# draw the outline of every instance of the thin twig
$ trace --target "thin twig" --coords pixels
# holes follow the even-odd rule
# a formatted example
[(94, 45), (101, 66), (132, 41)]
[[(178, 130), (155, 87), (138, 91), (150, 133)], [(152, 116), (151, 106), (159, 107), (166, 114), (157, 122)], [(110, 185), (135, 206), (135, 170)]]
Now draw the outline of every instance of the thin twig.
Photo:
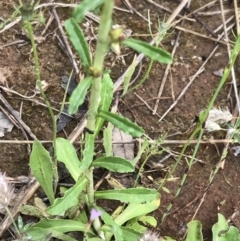
[[(227, 139), (215, 139), (211, 140), (202, 140), (201, 139), (200, 144), (212, 144), (231, 143), (238, 143), (238, 141), (237, 140)], [(27, 140), (0, 140), (0, 144), (33, 144), (34, 142), (35, 141)], [(161, 144), (162, 145), (183, 145), (187, 143), (189, 141), (187, 140), (163, 140)], [(134, 139), (136, 140), (128, 141), (118, 141), (114, 142), (113, 140), (112, 144), (132, 144), (136, 142), (142, 143), (145, 141), (142, 139)], [(52, 143), (52, 140), (38, 140), (40, 143), (45, 144)], [(198, 140), (192, 140), (188, 143), (190, 144), (194, 144), (198, 143)], [(83, 144), (86, 142), (82, 141), (75, 141), (74, 144)], [(101, 144), (104, 142), (100, 140), (96, 140), (95, 143), (97, 144)], [(153, 144), (157, 141), (153, 140), (151, 140), (150, 139), (149, 144)]]
[(69, 54), (70, 60), (73, 65), (73, 67), (75, 71), (76, 74), (79, 74), (79, 69), (74, 57), (73, 58), (73, 54), (71, 48), (69, 44), (65, 33), (62, 27), (62, 25), (58, 16), (56, 9), (53, 6), (52, 11), (58, 25), (58, 27), (62, 36), (63, 41), (67, 50)]

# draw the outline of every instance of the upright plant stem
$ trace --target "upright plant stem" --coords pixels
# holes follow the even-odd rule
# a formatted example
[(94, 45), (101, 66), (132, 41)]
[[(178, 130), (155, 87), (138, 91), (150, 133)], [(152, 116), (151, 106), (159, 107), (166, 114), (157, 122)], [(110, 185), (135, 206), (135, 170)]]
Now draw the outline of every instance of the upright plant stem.
[[(90, 97), (89, 108), (87, 123), (87, 127), (91, 130), (95, 131), (96, 118), (99, 105), (100, 101), (100, 95), (101, 87), (102, 75), (104, 64), (104, 58), (107, 51), (109, 47), (110, 43), (109, 33), (111, 29), (111, 23), (114, 1), (112, 0), (106, 0), (104, 4), (101, 16), (101, 19), (99, 27), (97, 44), (94, 62), (92, 66), (95, 74), (93, 78)], [(87, 188), (88, 204), (90, 207), (94, 205), (94, 194), (93, 175), (93, 171), (87, 172), (87, 176), (89, 183)], [(86, 135), (86, 142), (84, 154), (87, 156), (88, 160), (87, 159), (88, 164), (86, 167), (88, 168), (91, 164), (93, 160), (93, 156), (94, 152), (90, 151), (87, 155), (87, 152), (89, 147), (94, 145), (94, 136), (88, 133)], [(96, 230), (98, 231), (101, 225), (98, 217), (93, 224)]]
[(34, 59), (35, 69), (37, 80), (36, 82), (39, 89), (42, 97), (43, 97), (48, 109), (52, 120), (53, 130), (53, 140), (54, 158), (53, 156), (54, 162), (54, 192), (56, 192), (57, 185), (58, 181), (57, 164), (56, 151), (56, 130), (57, 130), (56, 126), (56, 122), (54, 114), (50, 104), (43, 90), (41, 81), (39, 64), (38, 55), (36, 46), (33, 33), (32, 27), (29, 21), (24, 21), (25, 26), (26, 26), (31, 43), (33, 50)]
[(95, 128), (96, 116), (98, 108), (100, 101), (100, 96), (101, 86), (102, 74), (104, 63), (104, 58), (107, 51), (109, 47), (110, 42), (109, 33), (111, 29), (111, 21), (114, 2), (113, 0), (106, 0), (104, 5), (102, 14), (101, 15), (101, 19), (98, 33), (98, 37), (95, 56), (93, 67), (94, 71), (97, 73), (98, 77), (94, 77), (93, 80), (91, 90), (90, 102), (89, 109), (89, 114), (87, 122), (87, 126), (90, 130), (94, 130)]

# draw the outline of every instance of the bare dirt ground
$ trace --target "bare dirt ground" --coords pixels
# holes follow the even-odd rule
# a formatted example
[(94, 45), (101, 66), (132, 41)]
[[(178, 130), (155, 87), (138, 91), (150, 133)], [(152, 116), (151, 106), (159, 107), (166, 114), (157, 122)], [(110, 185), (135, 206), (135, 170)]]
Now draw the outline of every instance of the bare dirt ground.
[[(187, 140), (190, 135), (187, 131), (195, 117), (207, 106), (220, 80), (213, 72), (225, 67), (228, 62), (227, 46), (220, 43), (218, 48), (204, 67), (204, 71), (198, 75), (174, 108), (166, 115), (163, 121), (159, 122), (159, 118), (165, 113), (206, 59), (217, 45), (215, 41), (195, 35), (186, 31), (182, 31), (179, 40), (179, 45), (174, 56), (174, 62), (171, 68), (160, 99), (155, 116), (142, 100), (146, 101), (153, 110), (166, 66), (155, 63), (150, 75), (145, 83), (135, 91), (124, 98), (120, 103), (119, 110), (122, 114), (136, 121), (145, 131), (150, 138), (155, 139), (167, 134), (169, 139), (176, 140)], [(227, 218), (231, 216), (240, 205), (240, 165), (239, 158), (230, 153), (227, 155), (225, 168), (218, 173), (214, 180), (197, 212), (197, 208), (208, 184), (211, 172), (220, 159), (219, 153), (223, 150), (223, 144), (203, 144), (196, 157), (205, 163), (197, 162), (193, 165), (179, 197), (174, 201), (172, 210), (162, 225), (158, 225), (157, 230), (163, 235), (167, 235), (180, 240), (183, 236), (186, 223), (191, 220), (196, 211), (195, 219), (202, 221), (205, 240), (211, 240), (211, 227), (217, 220), (217, 212), (221, 213)], [(22, 95), (30, 96), (34, 93), (35, 83), (34, 65), (29, 42), (25, 41), (23, 47), (18, 44), (7, 45), (20, 39), (23, 33), (21, 22), (6, 30), (0, 30), (0, 70), (6, 78), (8, 87)], [(50, 84), (46, 94), (53, 106), (59, 110), (64, 92), (61, 86), (61, 76), (69, 75), (72, 69), (70, 61), (59, 46), (56, 34), (59, 34), (56, 23), (54, 19), (44, 34), (44, 39), (38, 45), (39, 59), (41, 67), (41, 78)], [(159, 5), (170, 10), (170, 13), (148, 1), (131, 0), (130, 2), (135, 12), (131, 13), (114, 10), (114, 22), (132, 30), (132, 36), (149, 41), (152, 37), (144, 35), (149, 34), (148, 23), (136, 11), (147, 18), (149, 12), (152, 23), (152, 32), (157, 34), (158, 22), (168, 18), (170, 14), (178, 5), (178, 1), (154, 1)], [(1, 90), (1, 92), (15, 110), (19, 110), (22, 104), (22, 118), (39, 140), (52, 140), (52, 124), (46, 107), (38, 105), (34, 100), (43, 102), (39, 96), (28, 99)], [(27, 144), (13, 144), (1, 143), (0, 150), (0, 170), (5, 171), (12, 177), (29, 174), (29, 150)], [(166, 184), (171, 194), (162, 192), (160, 209), (153, 214), (160, 222), (167, 205), (171, 202), (180, 182), (186, 166), (184, 158), (173, 175), (179, 179)], [(199, 17), (212, 31), (222, 24), (221, 13), (206, 15), (206, 13), (220, 10), (217, 0), (213, 7), (205, 8), (199, 13)], [(131, 62), (134, 53), (128, 53), (127, 57), (118, 58), (112, 68), (112, 77), (115, 81), (124, 71)], [(233, 94), (231, 94), (233, 101), (232, 106), (228, 97), (231, 84), (230, 80), (222, 89), (214, 106), (224, 108), (229, 107), (231, 111), (235, 103)], [(181, 21), (177, 26), (208, 36), (209, 32), (190, 15), (181, 27)], [(161, 44), (165, 48), (171, 52), (179, 30), (173, 26)], [(1, 0), (0, 5), (1, 22), (9, 18), (13, 11), (12, 1)], [(164, 162), (165, 168), (151, 173), (154, 180), (159, 180), (166, 175), (166, 171), (176, 162), (171, 157)], [(21, 130), (15, 127), (10, 133), (6, 133), (0, 140), (26, 140)], [(67, 8), (58, 8), (57, 11), (62, 22), (70, 16), (71, 10)], [(209, 0), (196, 0), (189, 7), (191, 12), (212, 1)], [(72, 121), (59, 136), (68, 136), (76, 125), (78, 121)], [(141, 78), (147, 69), (149, 61), (145, 58), (142, 64), (140, 76), (136, 79), (136, 84)], [(229, 2), (224, 2), (224, 8), (231, 10), (225, 15), (226, 19), (233, 15), (233, 5)], [(182, 145), (178, 144), (163, 146), (180, 153)], [(35, 35), (40, 36), (45, 26), (36, 26)], [(47, 20), (51, 13), (51, 8), (43, 8), (45, 16)], [(190, 145), (185, 154), (192, 155), (194, 146)], [(240, 215), (233, 222), (240, 229)], [(218, 139), (225, 138), (224, 132), (213, 136)], [(118, 7), (127, 9), (125, 5), (118, 1)], [(158, 161), (162, 156), (152, 157), (152, 161)], [(89, 20), (95, 31), (97, 24)], [(222, 29), (216, 34), (222, 34)], [(186, 13), (181, 11), (182, 16)]]

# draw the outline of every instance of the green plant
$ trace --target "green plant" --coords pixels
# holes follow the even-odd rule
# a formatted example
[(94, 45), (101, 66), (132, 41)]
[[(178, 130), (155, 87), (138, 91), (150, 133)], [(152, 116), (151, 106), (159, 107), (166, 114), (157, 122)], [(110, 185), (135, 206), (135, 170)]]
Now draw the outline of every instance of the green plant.
[[(186, 179), (189, 171), (193, 163), (195, 157), (199, 148), (200, 142), (202, 138), (204, 131), (204, 124), (207, 118), (209, 112), (212, 108), (219, 93), (221, 89), (225, 83), (229, 75), (239, 53), (240, 49), (240, 36), (238, 36), (233, 49), (231, 53), (231, 57), (229, 62), (229, 66), (225, 68), (223, 75), (206, 109), (199, 115), (199, 119), (197, 125), (195, 129), (189, 138), (187, 143), (184, 146), (175, 164), (172, 169), (169, 173), (166, 179), (166, 180), (170, 177), (171, 177), (174, 172), (176, 168), (179, 164), (186, 149), (189, 145), (190, 141), (196, 136), (198, 135), (198, 141), (194, 148), (194, 151), (189, 162), (187, 162), (187, 167), (180, 183), (180, 185), (178, 189), (175, 194), (174, 199), (176, 199), (179, 195)], [(214, 171), (212, 173), (209, 180), (209, 185), (212, 183), (215, 176), (221, 166), (219, 162)], [(168, 206), (162, 218), (162, 223), (172, 207), (173, 203), (172, 201)], [(163, 182), (159, 189), (161, 190), (165, 185), (166, 181), (164, 182)], [(235, 126), (236, 130), (237, 129), (239, 125), (239, 121), (238, 120)], [(224, 157), (222, 155), (221, 160), (224, 160)], [(231, 134), (234, 135), (234, 133)]]
[[(214, 224), (212, 228), (212, 241), (239, 241), (240, 239), (240, 234), (239, 230), (235, 227), (228, 224), (227, 220), (225, 218), (222, 214), (218, 214), (218, 219), (217, 223)], [(187, 224), (188, 228), (188, 232), (185, 241), (203, 241), (202, 226), (201, 222), (197, 220), (193, 220)], [(163, 237), (163, 241), (175, 241), (175, 240), (169, 237)]]
[[(104, 59), (106, 53), (111, 47), (119, 51), (121, 44), (143, 53), (154, 61), (168, 64), (172, 62), (171, 55), (165, 51), (141, 41), (129, 38), (124, 39), (122, 27), (112, 28), (112, 13), (114, 4), (114, 0), (86, 0), (76, 7), (71, 18), (64, 22), (66, 31), (82, 62), (85, 72), (85, 79), (80, 82), (70, 98), (69, 114), (74, 114), (85, 99), (88, 90), (90, 90), (90, 96), (87, 127), (90, 131), (85, 133), (85, 144), (80, 161), (74, 147), (69, 141), (63, 138), (56, 138), (56, 122), (49, 103), (41, 87), (40, 74), (37, 53), (30, 22), (33, 7), (28, 5), (20, 8), (26, 28), (32, 43), (37, 79), (37, 84), (48, 106), (53, 122), (53, 140), (54, 154), (53, 158), (37, 139), (34, 143), (30, 159), (31, 170), (43, 189), (51, 205), (44, 210), (27, 205), (20, 211), (27, 214), (31, 213), (40, 218), (39, 222), (25, 230), (27, 236), (35, 240), (45, 240), (53, 237), (64, 240), (76, 240), (65, 233), (76, 231), (82, 232), (85, 240), (91, 241), (104, 240), (111, 240), (113, 236), (115, 240), (121, 241), (126, 240), (137, 241), (146, 228), (138, 222), (142, 220), (146, 223), (156, 225), (156, 219), (147, 215), (158, 208), (160, 204), (160, 195), (157, 190), (139, 187), (112, 190), (94, 191), (93, 168), (104, 168), (112, 172), (126, 173), (133, 172), (136, 163), (119, 157), (112, 156), (111, 149), (111, 138), (112, 124), (134, 137), (139, 137), (143, 135), (142, 128), (122, 116), (109, 112), (109, 108), (113, 98), (113, 82), (109, 74), (104, 69)], [(79, 25), (87, 12), (95, 9), (101, 5), (102, 12), (95, 54), (92, 60), (84, 34)], [(57, 160), (64, 163), (75, 183), (70, 189), (61, 188), (62, 197), (56, 197), (56, 191), (58, 179), (57, 172)], [(94, 157), (95, 146), (94, 142), (105, 121), (108, 122), (108, 128), (104, 130), (104, 144), (107, 153), (98, 159)], [(122, 203), (111, 215), (95, 203), (98, 199), (116, 200)]]

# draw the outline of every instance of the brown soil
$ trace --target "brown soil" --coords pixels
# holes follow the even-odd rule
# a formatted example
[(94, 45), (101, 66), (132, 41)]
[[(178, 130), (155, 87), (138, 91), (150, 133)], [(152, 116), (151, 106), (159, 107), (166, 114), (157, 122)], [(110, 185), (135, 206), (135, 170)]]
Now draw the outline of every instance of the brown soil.
[[(135, 94), (139, 95), (145, 101), (157, 97), (166, 65), (155, 63), (150, 75), (145, 83), (135, 91), (124, 98), (120, 105), (120, 112), (138, 123), (152, 139), (188, 130), (195, 116), (207, 106), (219, 82), (220, 78), (213, 75), (213, 72), (225, 67), (228, 61), (226, 45), (221, 45), (205, 67), (204, 72), (199, 75), (175, 107), (168, 114), (163, 121), (159, 122), (159, 118), (137, 98)], [(162, 193), (161, 206), (153, 215), (160, 221), (157, 230), (163, 235), (167, 235), (180, 240), (187, 222), (191, 220), (198, 206), (208, 184), (211, 172), (220, 159), (217, 150), (221, 153), (224, 144), (215, 145), (201, 145), (197, 158), (205, 162), (204, 164), (198, 162), (192, 166), (180, 195), (174, 202), (171, 212), (167, 217), (164, 223), (160, 225), (161, 218), (167, 206), (172, 200), (186, 168), (186, 163), (183, 159), (173, 176), (180, 178), (166, 184), (171, 194)], [(205, 240), (211, 240), (211, 227), (217, 220), (217, 212), (222, 213), (226, 218), (230, 217), (239, 206), (240, 194), (239, 176), (240, 166), (239, 157), (234, 157), (230, 152), (226, 159), (226, 167), (217, 174), (200, 207), (195, 218), (202, 222)], [(169, 97), (160, 100), (157, 112), (159, 116), (163, 115), (173, 102), (173, 95), (176, 98), (189, 81), (190, 77), (195, 73), (216, 45), (214, 41), (199, 37), (193, 34), (182, 32), (169, 77), (165, 85), (162, 97)], [(46, 93), (49, 100), (54, 107), (59, 109), (64, 92), (61, 86), (61, 76), (70, 74), (72, 67), (67, 56), (63, 53), (54, 34), (57, 24), (53, 21), (44, 36), (48, 35), (44, 41), (38, 44), (39, 59), (41, 67), (41, 78), (51, 84)], [(9, 87), (23, 95), (32, 95), (36, 80), (34, 70), (34, 64), (30, 45), (27, 41), (25, 45), (21, 47), (16, 44), (1, 48), (0, 57), (0, 70), (4, 68), (8, 69), (7, 83)], [(37, 105), (33, 102), (1, 91), (15, 110), (19, 110), (22, 103), (22, 118), (39, 140), (52, 140), (52, 123), (47, 108)], [(29, 154), (27, 145), (19, 144), (1, 144), (1, 154), (0, 171), (6, 171), (9, 176), (29, 175)], [(125, 26), (133, 31), (133, 36), (150, 41), (151, 37), (137, 36), (141, 34), (149, 34), (148, 23), (136, 14), (124, 13), (117, 10), (114, 13), (114, 22)], [(131, 4), (137, 11), (146, 17), (149, 9), (152, 23), (153, 22), (152, 32), (157, 33), (158, 18), (161, 22), (168, 17), (168, 13), (145, 1), (132, 0)], [(16, 41), (22, 32), (22, 26), (20, 22), (0, 34), (0, 46)], [(112, 77), (115, 81), (125, 69), (132, 59), (133, 53), (125, 58), (126, 66), (119, 59), (112, 68)], [(215, 105), (223, 107), (230, 106), (227, 97), (231, 84), (226, 84), (222, 89)], [(213, 30), (222, 23), (220, 14), (199, 17)], [(14, 10), (9, 0), (0, 2), (0, 16), (4, 19), (8, 19)], [(210, 34), (196, 21), (185, 21), (184, 28), (206, 35)], [(15, 127), (11, 133), (7, 133), (1, 140), (26, 140), (21, 130)], [(176, 39), (178, 30), (173, 28), (161, 44), (165, 49), (172, 51), (171, 41)], [(157, 0), (156, 3), (173, 10), (178, 5), (177, 1), (163, 1)], [(62, 22), (70, 16), (70, 10), (58, 8), (58, 12)], [(196, 0), (190, 8), (192, 11), (211, 1)], [(162, 170), (150, 173), (154, 179), (162, 178), (167, 173)], [(76, 125), (76, 121), (72, 121), (64, 132), (68, 136)], [(141, 74), (136, 81), (139, 81), (144, 74), (148, 66), (148, 61), (144, 59)], [(174, 136), (170, 139), (187, 140), (190, 134)], [(165, 167), (171, 167), (176, 161), (170, 158), (164, 163)], [(165, 146), (172, 150), (180, 152), (182, 146)], [(35, 35), (39, 36), (44, 27), (36, 27)], [(189, 155), (193, 153), (194, 146), (190, 146), (185, 154)], [(236, 217), (234, 225), (240, 225), (240, 217)], [(147, 102), (153, 108), (156, 100), (152, 100)], [(48, 19), (50, 8), (43, 12)], [(203, 11), (219, 10), (218, 6)], [(153, 157), (153, 161), (158, 161), (162, 156)], [(224, 134), (220, 133), (216, 138), (224, 138)], [(227, 3), (226, 8), (234, 8)], [(33, 97), (36, 99), (41, 101), (40, 97)], [(120, 2), (119, 7), (125, 8)], [(64, 136), (61, 132), (59, 135)]]

